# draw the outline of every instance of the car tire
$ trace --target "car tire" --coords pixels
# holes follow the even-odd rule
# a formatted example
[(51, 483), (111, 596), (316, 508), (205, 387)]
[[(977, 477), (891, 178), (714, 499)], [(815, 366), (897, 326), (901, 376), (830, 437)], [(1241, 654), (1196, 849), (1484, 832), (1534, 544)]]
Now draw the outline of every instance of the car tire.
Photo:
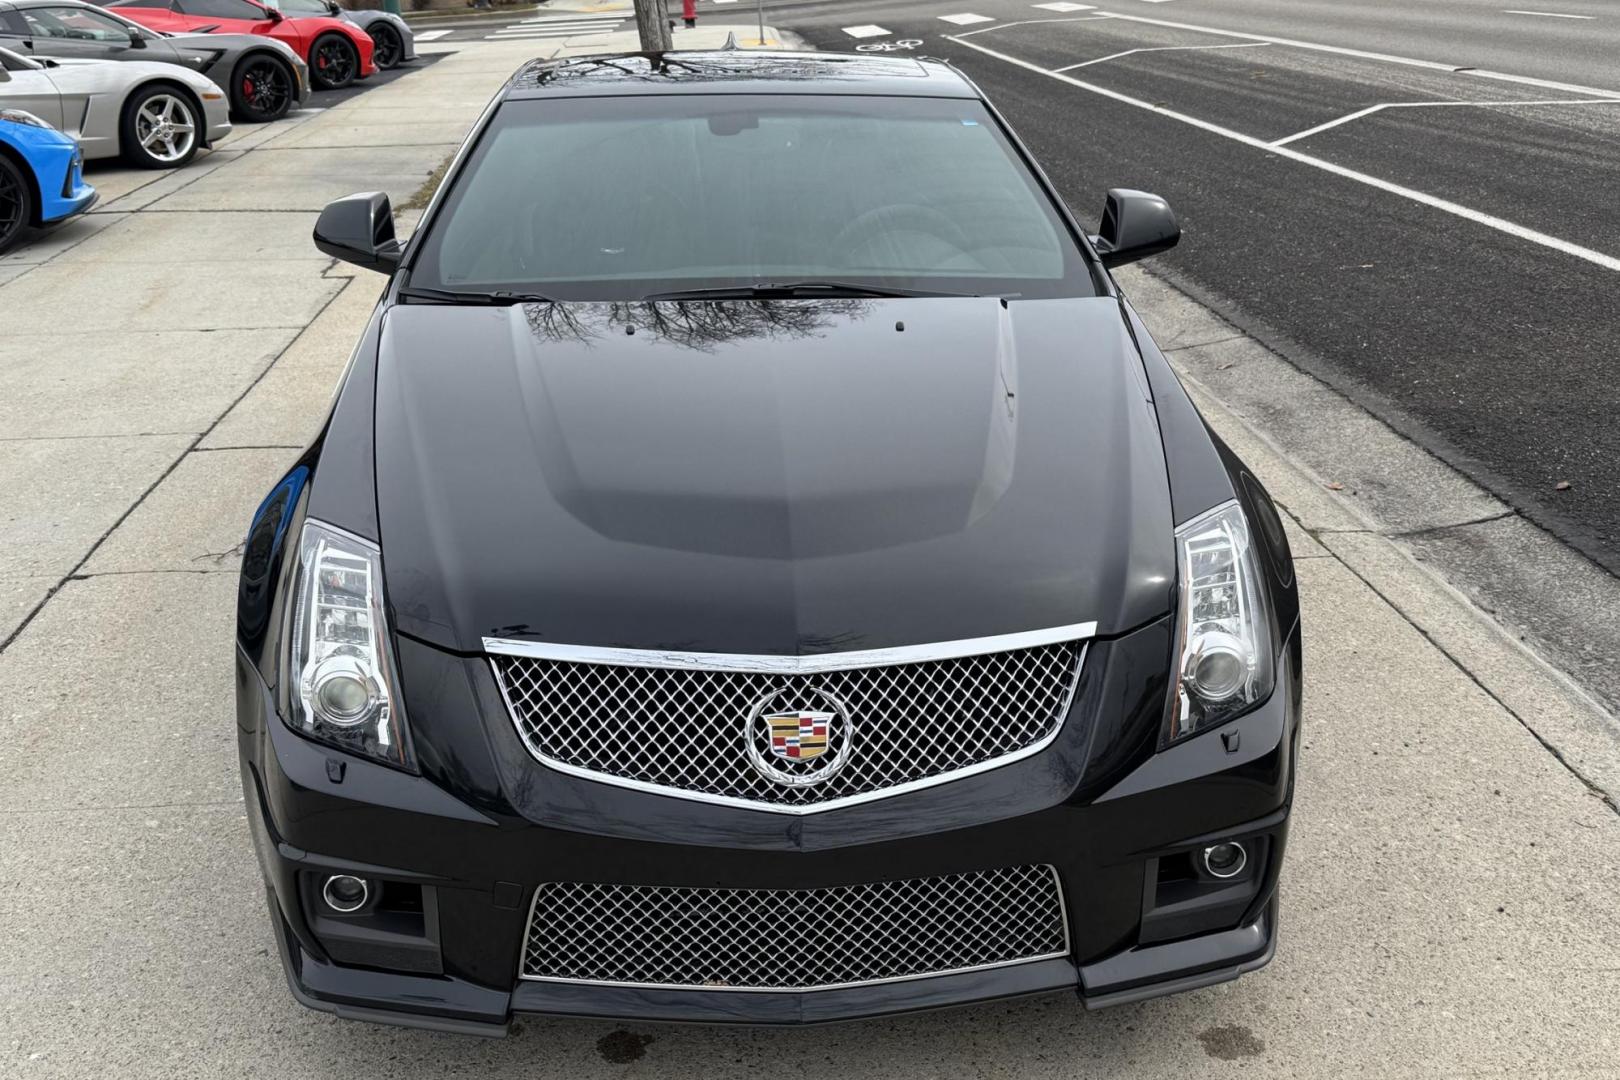
[(172, 84), (156, 83), (137, 88), (126, 101), (120, 123), (120, 151), (125, 161), (132, 166), (151, 169), (173, 169), (189, 163), (201, 145), (205, 128), (200, 108), (189, 94)]
[(403, 58), (403, 41), (398, 31), (392, 26), (380, 21), (367, 31), (374, 44), (374, 63), (379, 70), (388, 70), (397, 66)]
[(17, 164), (5, 155), (0, 155), (0, 254), (4, 254), (13, 247), (30, 224), (35, 213), (33, 188), (30, 179)]
[(315, 87), (322, 90), (334, 90), (346, 87), (354, 82), (359, 72), (359, 51), (352, 41), (339, 33), (327, 33), (316, 39), (310, 50), (308, 61), (311, 80)]
[(233, 116), (246, 123), (265, 123), (280, 119), (289, 112), (293, 104), (296, 76), (290, 65), (270, 54), (261, 52), (247, 56), (240, 61), (232, 77), (230, 93)]

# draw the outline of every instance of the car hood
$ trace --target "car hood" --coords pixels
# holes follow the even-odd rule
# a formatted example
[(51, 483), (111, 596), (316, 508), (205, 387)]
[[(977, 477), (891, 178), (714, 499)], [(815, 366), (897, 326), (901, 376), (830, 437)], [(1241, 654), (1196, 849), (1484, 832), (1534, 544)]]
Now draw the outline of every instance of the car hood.
[(409, 304), (387, 310), (379, 339), (375, 462), (380, 533), (389, 601), (399, 630), (448, 648), (477, 652), (484, 636), (627, 648), (791, 655), (920, 644), (1095, 622), (1102, 636), (1132, 628), (1170, 610), (1174, 539), (1163, 452), (1142, 369), (1116, 302), (1105, 298), (1026, 301), (934, 299), (551, 304), (488, 308)]

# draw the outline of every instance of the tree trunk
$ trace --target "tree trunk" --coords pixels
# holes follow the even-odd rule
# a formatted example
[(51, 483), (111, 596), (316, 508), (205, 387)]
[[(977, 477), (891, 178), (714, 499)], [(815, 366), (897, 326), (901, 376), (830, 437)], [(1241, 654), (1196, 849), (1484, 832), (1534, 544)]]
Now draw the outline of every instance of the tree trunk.
[(635, 0), (635, 13), (642, 51), (653, 52), (669, 51), (672, 47), (671, 37), (666, 15), (663, 0)]

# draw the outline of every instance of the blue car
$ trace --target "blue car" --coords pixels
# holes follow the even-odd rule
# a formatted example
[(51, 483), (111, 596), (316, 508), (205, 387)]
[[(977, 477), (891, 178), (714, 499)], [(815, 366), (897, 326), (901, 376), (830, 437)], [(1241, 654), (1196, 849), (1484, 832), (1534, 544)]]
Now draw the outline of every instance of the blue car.
[(0, 108), (0, 255), (11, 249), (26, 228), (54, 224), (90, 209), (98, 195), (82, 176), (82, 153), (76, 140), (62, 133), (34, 115), (20, 110)]

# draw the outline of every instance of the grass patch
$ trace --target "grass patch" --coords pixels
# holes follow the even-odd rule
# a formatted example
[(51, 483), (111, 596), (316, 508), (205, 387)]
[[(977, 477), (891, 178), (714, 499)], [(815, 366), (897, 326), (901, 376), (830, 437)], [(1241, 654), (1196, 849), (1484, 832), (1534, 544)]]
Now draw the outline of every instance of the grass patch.
[(416, 210), (425, 209), (443, 181), (449, 166), (455, 155), (453, 151), (435, 168), (430, 173), (422, 185), (396, 209), (402, 210)]

